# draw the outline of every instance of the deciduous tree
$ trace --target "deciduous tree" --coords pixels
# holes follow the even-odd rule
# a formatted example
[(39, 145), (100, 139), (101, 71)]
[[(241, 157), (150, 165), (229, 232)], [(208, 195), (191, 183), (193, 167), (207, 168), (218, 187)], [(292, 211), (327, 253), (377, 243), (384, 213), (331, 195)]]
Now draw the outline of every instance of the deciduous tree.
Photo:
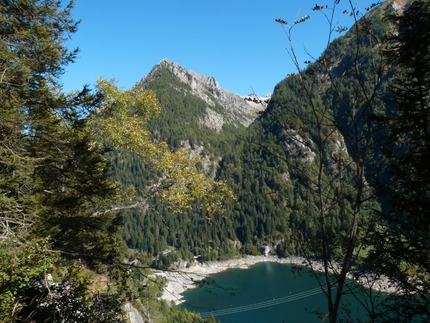
[[(328, 44), (321, 56), (317, 58), (309, 54), (309, 59), (305, 60), (306, 67), (299, 61), (296, 49), (293, 44), (294, 30), (311, 18), (309, 14), (288, 24), (283, 18), (275, 20), (282, 25), (289, 41), (289, 54), (298, 71), (286, 80), (290, 85), (283, 97), (274, 96), (266, 112), (267, 118), (280, 127), (278, 136), (286, 141), (285, 156), (280, 156), (288, 165), (291, 176), (307, 189), (306, 194), (300, 193), (300, 199), (294, 214), (293, 224), (301, 235), (297, 235), (297, 241), (306, 257), (311, 268), (315, 269), (318, 262), (322, 262), (322, 274), (315, 273), (327, 296), (327, 311), (323, 311), (322, 318), (332, 323), (341, 321), (342, 296), (355, 287), (348, 283), (348, 277), (361, 276), (360, 255), (368, 244), (368, 235), (373, 229), (375, 218), (371, 210), (377, 207), (375, 192), (368, 182), (369, 172), (368, 167), (373, 157), (374, 134), (377, 128), (371, 117), (378, 105), (384, 70), (379, 39), (373, 31), (378, 29), (373, 25), (380, 13), (365, 16), (350, 0), (342, 12), (353, 19), (353, 25), (344, 37), (331, 41), (336, 32), (344, 32), (348, 28), (336, 25), (338, 9), (343, 3), (335, 1), (329, 5), (316, 5), (312, 10), (323, 15), (328, 23)], [(374, 319), (375, 306), (367, 307), (369, 318)]]

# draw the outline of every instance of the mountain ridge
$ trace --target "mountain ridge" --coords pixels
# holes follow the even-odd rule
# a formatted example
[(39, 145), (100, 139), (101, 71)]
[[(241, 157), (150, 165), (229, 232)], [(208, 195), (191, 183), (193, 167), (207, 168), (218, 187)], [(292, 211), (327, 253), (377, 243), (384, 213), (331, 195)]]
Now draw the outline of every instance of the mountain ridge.
[[(318, 139), (320, 135), (327, 136), (320, 154), (324, 160), (323, 184), (333, 189), (332, 197), (344, 192), (337, 189), (341, 182), (346, 184), (347, 190), (354, 186), (354, 177), (351, 171), (340, 164), (352, 165), (342, 131), (343, 122), (335, 132), (325, 123), (318, 133), (309, 102), (303, 99), (302, 87), (308, 85), (316, 91), (311, 98), (316, 110), (328, 106), (335, 117), (342, 121), (344, 111), (340, 105), (354, 106), (354, 100), (347, 95), (351, 89), (356, 89), (352, 65), (357, 59), (363, 71), (371, 72), (370, 59), (373, 49), (372, 44), (362, 39), (359, 56), (352, 46), (355, 34), (351, 31), (345, 35), (335, 39), (326, 50), (325, 57), (329, 57), (336, 70), (331, 70), (334, 82), (343, 82), (338, 94), (331, 92), (324, 68), (319, 60), (309, 65), (302, 75), (292, 74), (277, 84), (268, 104), (255, 103), (254, 108), (260, 114), (242, 133), (229, 135), (220, 130), (226, 126), (223, 119), (216, 133), (206, 123), (207, 129), (199, 129), (195, 119), (205, 119), (200, 114), (207, 116), (207, 108), (219, 114), (223, 113), (214, 98), (223, 94), (216, 79), (187, 70), (178, 64), (164, 59), (158, 64), (136, 85), (155, 90), (164, 109), (175, 108), (170, 113), (169, 122), (161, 123), (151, 130), (171, 133), (160, 138), (169, 142), (177, 141), (173, 148), (188, 148), (206, 159), (205, 171), (215, 174), (216, 178), (227, 182), (234, 190), (238, 197), (237, 204), (227, 206), (226, 218), (212, 218), (210, 226), (203, 225), (193, 210), (183, 222), (186, 229), (176, 235), (184, 241), (180, 244), (166, 236), (164, 243), (150, 252), (155, 256), (161, 249), (170, 246), (177, 248), (185, 259), (191, 255), (202, 255), (203, 260), (224, 259), (237, 254), (260, 254), (259, 246), (269, 246), (278, 256), (302, 255), (304, 249), (296, 242), (308, 237), (320, 236), (318, 217), (313, 208), (317, 200), (310, 189), (313, 177), (318, 171), (316, 164), (319, 160), (313, 152), (319, 148)], [(342, 236), (346, 236), (350, 217), (347, 212), (355, 201), (345, 198), (342, 205), (330, 208), (331, 225)], [(383, 10), (396, 10), (387, 4), (376, 8), (362, 22), (368, 22), (374, 32), (383, 35), (388, 26), (382, 22)], [(130, 225), (130, 246), (143, 250), (152, 243), (145, 237), (134, 239), (136, 228), (150, 226), (148, 222), (142, 225), (138, 221)], [(192, 94), (197, 94), (198, 102), (189, 101)], [(340, 94), (353, 102), (338, 100)], [(165, 215), (166, 222), (177, 220), (172, 217)], [(249, 105), (244, 98), (239, 96), (241, 102)], [(162, 71), (168, 76), (174, 78), (163, 78)], [(160, 230), (158, 238), (166, 234)], [(242, 246), (236, 249), (236, 241)], [(190, 103), (197, 104), (195, 110)], [(368, 208), (377, 207), (376, 203)], [(159, 228), (164, 225), (160, 221)], [(305, 78), (308, 83), (302, 83)]]
[[(159, 63), (154, 66), (148, 74), (136, 83), (135, 87), (142, 87), (147, 88), (149, 84), (159, 76), (161, 69), (166, 69), (170, 73), (179, 79), (179, 81), (186, 85), (186, 89), (181, 89), (184, 95), (194, 95), (202, 100), (207, 104), (204, 117), (202, 121), (205, 125), (219, 132), (225, 123), (240, 125), (247, 127), (253, 122), (257, 115), (255, 107), (245, 101), (241, 96), (230, 91), (222, 88), (214, 76), (205, 76), (195, 71), (186, 69), (177, 63), (164, 58)], [(225, 113), (222, 114), (214, 108), (217, 103), (225, 109)]]

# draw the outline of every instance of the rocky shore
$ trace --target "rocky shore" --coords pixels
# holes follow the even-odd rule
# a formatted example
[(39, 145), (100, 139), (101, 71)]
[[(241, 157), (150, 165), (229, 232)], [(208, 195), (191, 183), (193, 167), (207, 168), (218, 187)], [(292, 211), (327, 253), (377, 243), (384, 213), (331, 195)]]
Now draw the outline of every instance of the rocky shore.
[[(188, 289), (196, 288), (199, 282), (211, 275), (230, 269), (247, 269), (253, 265), (262, 262), (275, 262), (285, 264), (291, 264), (300, 266), (309, 267), (309, 263), (307, 262), (306, 258), (293, 256), (284, 258), (279, 258), (275, 256), (244, 256), (246, 257), (236, 258), (218, 262), (206, 262), (204, 263), (196, 262), (188, 267), (175, 271), (159, 271), (154, 274), (166, 277), (168, 282), (161, 297), (169, 303), (179, 304), (183, 302), (183, 298), (181, 294)], [(383, 278), (376, 278), (370, 274), (365, 275), (361, 275), (358, 279), (349, 274), (348, 278), (356, 281), (363, 286), (377, 291), (389, 293), (398, 292), (398, 288), (387, 279)], [(312, 262), (313, 270), (321, 272), (323, 271), (322, 263)], [(332, 273), (338, 269), (333, 267)]]

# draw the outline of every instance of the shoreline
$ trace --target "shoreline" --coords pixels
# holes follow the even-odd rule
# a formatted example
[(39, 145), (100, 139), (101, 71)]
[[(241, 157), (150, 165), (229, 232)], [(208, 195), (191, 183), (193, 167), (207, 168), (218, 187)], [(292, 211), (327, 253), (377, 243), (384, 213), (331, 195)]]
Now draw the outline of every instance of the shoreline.
[[(184, 302), (183, 297), (181, 294), (187, 290), (199, 287), (197, 282), (202, 280), (214, 274), (230, 269), (248, 269), (255, 264), (263, 262), (271, 262), (294, 265), (310, 268), (307, 259), (303, 257), (293, 256), (282, 258), (275, 256), (255, 256), (247, 255), (247, 256), (216, 262), (209, 262), (201, 263), (196, 261), (188, 267), (175, 271), (155, 271), (154, 274), (167, 278), (167, 284), (164, 288), (163, 293), (160, 299), (164, 300), (170, 304), (173, 303), (177, 305)], [(350, 273), (347, 278), (355, 281), (360, 285), (367, 288), (371, 288), (377, 292), (392, 293), (398, 292), (397, 288), (386, 278), (379, 278), (375, 279), (372, 275), (363, 275), (358, 279), (354, 279)], [(313, 271), (323, 272), (323, 266), (321, 262), (313, 262)]]

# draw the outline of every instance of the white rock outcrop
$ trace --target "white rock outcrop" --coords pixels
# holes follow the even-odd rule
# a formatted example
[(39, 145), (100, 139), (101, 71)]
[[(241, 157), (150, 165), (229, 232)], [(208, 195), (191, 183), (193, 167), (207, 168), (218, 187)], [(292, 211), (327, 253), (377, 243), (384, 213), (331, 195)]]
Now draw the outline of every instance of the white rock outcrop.
[(141, 313), (130, 303), (126, 303), (124, 307), (128, 320), (128, 322), (133, 323), (144, 323), (146, 322), (143, 317)]

